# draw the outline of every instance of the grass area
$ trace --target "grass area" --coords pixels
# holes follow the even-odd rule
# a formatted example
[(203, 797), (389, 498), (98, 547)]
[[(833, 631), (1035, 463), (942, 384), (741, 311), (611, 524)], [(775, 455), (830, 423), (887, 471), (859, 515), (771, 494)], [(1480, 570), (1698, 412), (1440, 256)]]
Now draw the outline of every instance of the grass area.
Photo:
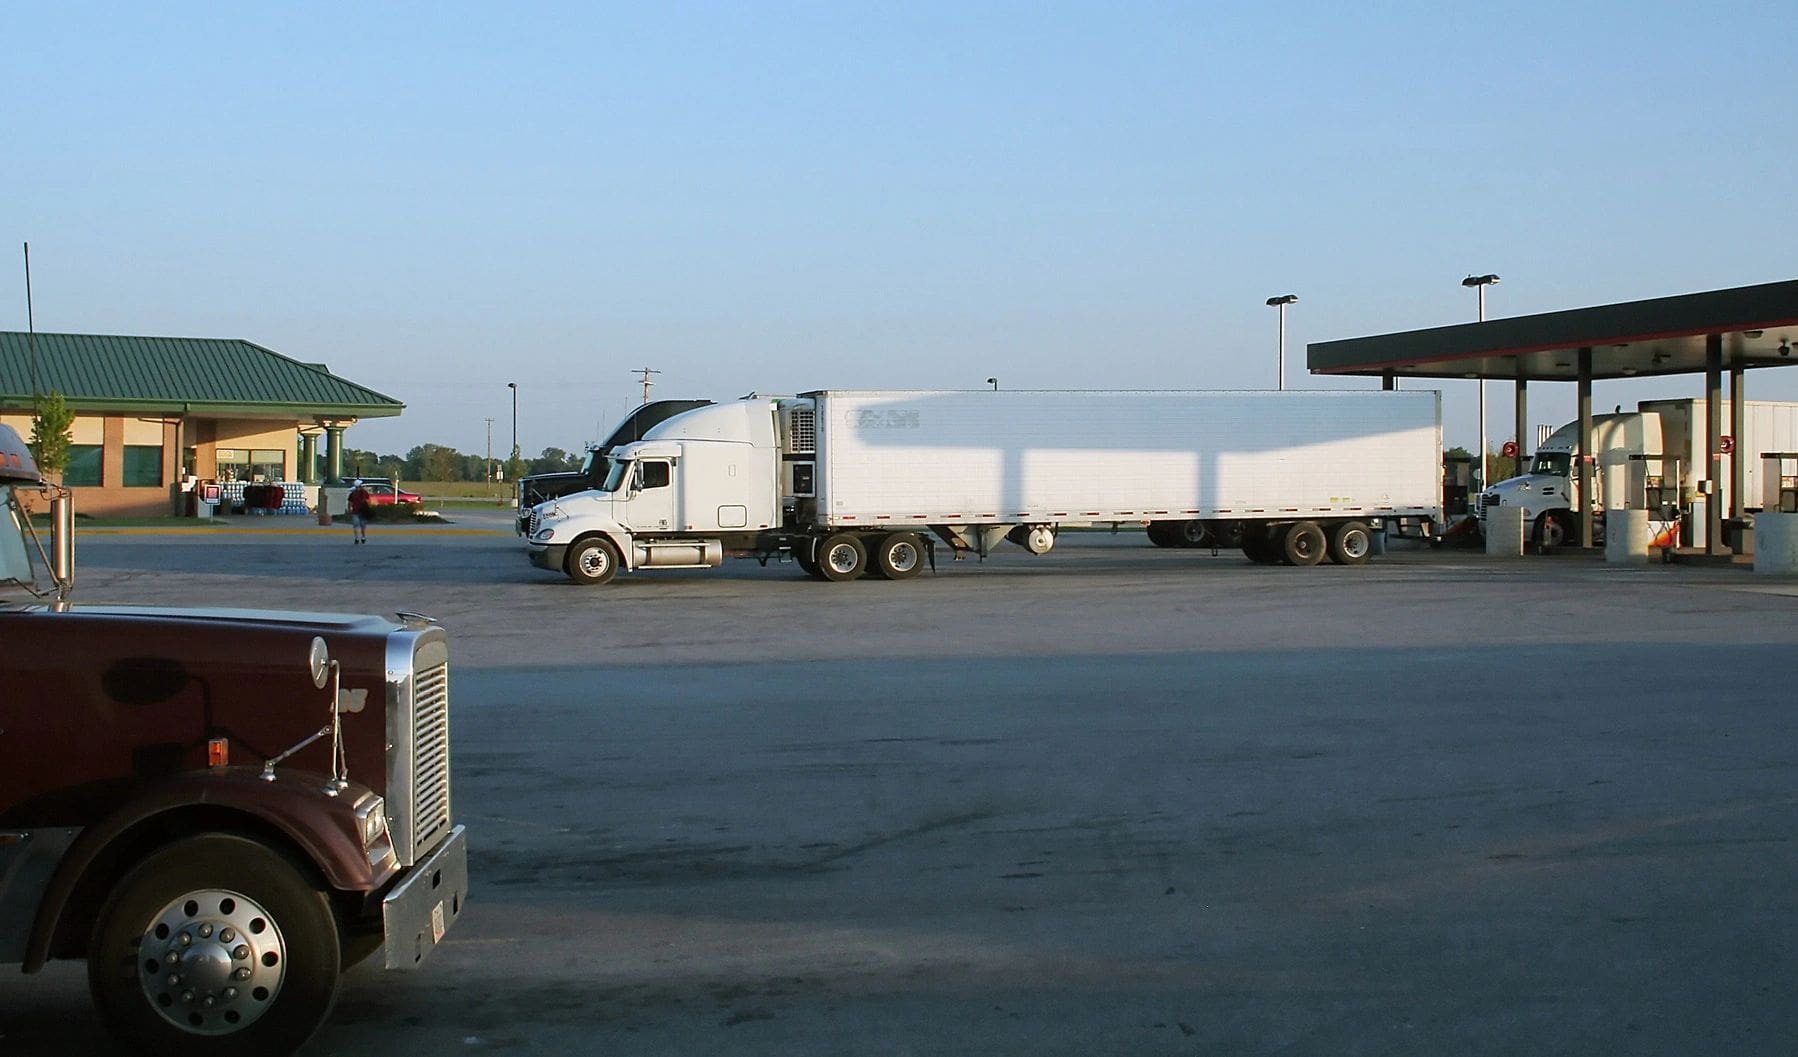
[(423, 505), (428, 509), (439, 510), (477, 509), (481, 510), (508, 509), (512, 506), (512, 499), (508, 497), (498, 499), (446, 498), (427, 496)]
[[(228, 527), (229, 523), (214, 519), (204, 520), (193, 518), (155, 517), (92, 517), (77, 513), (75, 520), (77, 534), (86, 528), (139, 528), (179, 529), (184, 528), (207, 530)], [(45, 530), (52, 528), (52, 522), (47, 515), (33, 515), (31, 519), (33, 526)]]

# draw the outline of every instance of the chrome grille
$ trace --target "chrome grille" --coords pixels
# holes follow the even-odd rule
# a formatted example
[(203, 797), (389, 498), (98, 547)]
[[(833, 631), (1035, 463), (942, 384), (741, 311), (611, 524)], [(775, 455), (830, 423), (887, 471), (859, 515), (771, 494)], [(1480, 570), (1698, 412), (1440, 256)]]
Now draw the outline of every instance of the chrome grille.
[(539, 527), (541, 519), (541, 515), (538, 509), (533, 507), (530, 512), (529, 517), (528, 535), (533, 536)]
[(449, 831), (451, 823), (450, 790), (448, 665), (439, 664), (416, 672), (414, 681), (412, 816), (414, 820), (413, 851), (418, 856), (432, 847)]

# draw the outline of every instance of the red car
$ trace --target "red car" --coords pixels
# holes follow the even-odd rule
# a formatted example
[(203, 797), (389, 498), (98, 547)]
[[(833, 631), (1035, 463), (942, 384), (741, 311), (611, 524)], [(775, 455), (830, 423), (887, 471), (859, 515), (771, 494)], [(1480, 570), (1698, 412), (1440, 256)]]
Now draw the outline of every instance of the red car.
[(399, 503), (421, 504), (421, 495), (398, 488), (393, 484), (382, 482), (365, 482), (362, 486), (368, 494), (370, 506), (392, 505)]

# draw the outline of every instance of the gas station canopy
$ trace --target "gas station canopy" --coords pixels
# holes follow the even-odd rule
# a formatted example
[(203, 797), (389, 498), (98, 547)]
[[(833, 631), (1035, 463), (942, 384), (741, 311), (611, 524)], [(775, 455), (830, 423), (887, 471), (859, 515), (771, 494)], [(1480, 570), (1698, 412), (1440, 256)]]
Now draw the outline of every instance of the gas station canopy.
[[(1798, 337), (1798, 279), (1780, 282), (1313, 344), (1308, 345), (1308, 367), (1314, 374), (1379, 376), (1390, 390), (1406, 379), (1477, 379), (1513, 382), (1516, 438), (1520, 446), (1527, 441), (1527, 386), (1530, 381), (1576, 382), (1580, 419), (1578, 496), (1593, 496), (1591, 385), (1594, 380), (1698, 373), (1704, 377), (1706, 478), (1705, 552), (1721, 553), (1722, 511), (1714, 498), (1728, 494), (1736, 520), (1745, 511), (1740, 458), (1730, 458), (1727, 493), (1720, 468), (1728, 437), (1743, 436), (1743, 376), (1748, 369), (1792, 364)], [(1589, 501), (1579, 504), (1580, 541), (1589, 548), (1594, 542), (1594, 512)], [(1727, 428), (1723, 420), (1722, 378), (1727, 370), (1730, 380)]]
[(1309, 344), (1308, 367), (1315, 374), (1504, 380), (1579, 381), (1581, 350), (1590, 350), (1590, 379), (1603, 379), (1706, 372), (1709, 338), (1721, 338), (1722, 366), (1730, 370), (1795, 364), (1793, 349), (1798, 343), (1798, 280), (1773, 283), (1389, 334)]

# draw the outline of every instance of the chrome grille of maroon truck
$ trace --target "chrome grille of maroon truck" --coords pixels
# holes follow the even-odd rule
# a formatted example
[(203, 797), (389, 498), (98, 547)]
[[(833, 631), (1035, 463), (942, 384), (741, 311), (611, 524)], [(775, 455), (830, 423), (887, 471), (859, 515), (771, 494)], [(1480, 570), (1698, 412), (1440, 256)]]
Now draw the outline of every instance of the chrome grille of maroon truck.
[(414, 855), (420, 854), (432, 847), (449, 830), (451, 822), (450, 795), (448, 665), (441, 664), (416, 673), (414, 687), (414, 776), (412, 802), (414, 825)]

